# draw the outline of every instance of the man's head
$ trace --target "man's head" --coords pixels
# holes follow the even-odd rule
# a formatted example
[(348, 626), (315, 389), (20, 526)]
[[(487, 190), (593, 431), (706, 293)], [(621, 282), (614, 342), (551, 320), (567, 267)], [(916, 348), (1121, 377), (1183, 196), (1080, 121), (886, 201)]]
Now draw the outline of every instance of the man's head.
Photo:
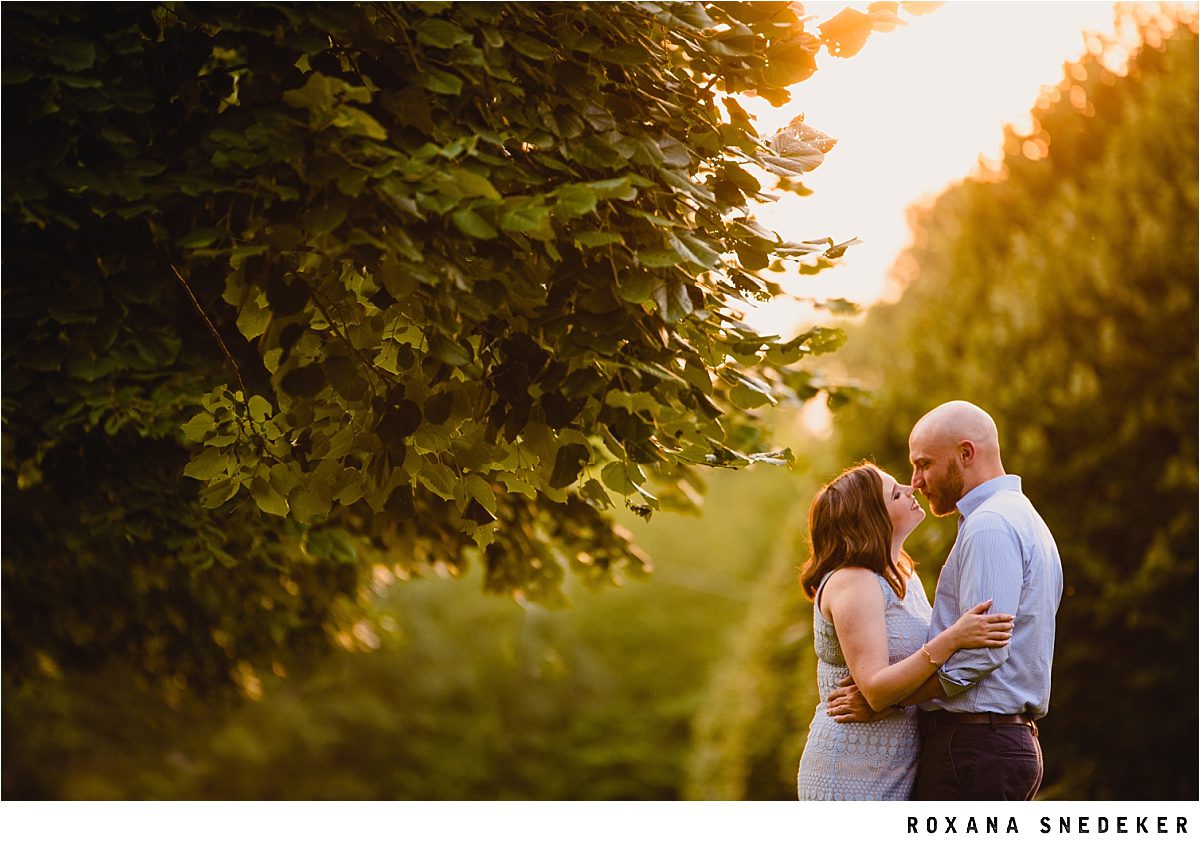
[(926, 496), (934, 515), (944, 516), (956, 510), (957, 501), (976, 486), (990, 479), (1003, 475), (997, 428), (991, 417), (979, 407), (964, 401), (952, 401), (939, 406), (926, 414), (914, 426), (909, 439), (910, 462), (913, 469), (912, 486)]

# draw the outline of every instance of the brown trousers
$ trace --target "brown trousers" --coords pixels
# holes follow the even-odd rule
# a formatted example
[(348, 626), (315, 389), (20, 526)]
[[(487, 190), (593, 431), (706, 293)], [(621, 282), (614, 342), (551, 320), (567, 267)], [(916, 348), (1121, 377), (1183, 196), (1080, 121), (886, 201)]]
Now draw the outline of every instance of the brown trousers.
[(1043, 773), (1042, 751), (1035, 731), (1024, 725), (935, 725), (931, 718), (921, 715), (921, 747), (913, 798), (917, 800), (1032, 800), (1040, 785)]

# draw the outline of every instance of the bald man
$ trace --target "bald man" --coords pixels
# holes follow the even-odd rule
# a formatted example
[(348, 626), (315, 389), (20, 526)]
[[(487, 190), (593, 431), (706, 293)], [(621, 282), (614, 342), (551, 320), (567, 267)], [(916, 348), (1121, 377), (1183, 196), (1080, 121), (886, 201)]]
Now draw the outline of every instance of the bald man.
[[(1049, 529), (1021, 490), (1021, 478), (1004, 473), (996, 424), (986, 412), (969, 402), (955, 401), (936, 407), (917, 422), (908, 438), (913, 486), (925, 496), (936, 517), (959, 513), (959, 534), (938, 580), (929, 634), (931, 638), (950, 626), (965, 611), (990, 598), (993, 612), (1015, 615), (1013, 638), (1007, 647), (959, 651), (943, 664), (925, 686), (903, 704), (921, 704), (921, 751), (913, 798), (936, 800), (1032, 800), (1042, 780), (1042, 756), (1036, 721), (1048, 711), (1056, 613), (1061, 599), (1063, 577), (1059, 553)], [(851, 683), (829, 699), (829, 712), (838, 721), (860, 721), (874, 716)]]

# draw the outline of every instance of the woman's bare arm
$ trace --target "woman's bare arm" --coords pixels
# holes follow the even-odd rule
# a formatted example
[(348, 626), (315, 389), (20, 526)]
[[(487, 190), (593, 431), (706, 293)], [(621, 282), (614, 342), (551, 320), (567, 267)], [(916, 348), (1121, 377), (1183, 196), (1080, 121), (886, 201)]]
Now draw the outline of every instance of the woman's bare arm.
[[(872, 571), (854, 567), (837, 570), (828, 580), (820, 598), (822, 610), (832, 622), (849, 669), (864, 698), (873, 710), (880, 711), (901, 702), (915, 693), (955, 651), (971, 642), (987, 642), (1006, 643), (1010, 635), (1004, 629), (1007, 624), (997, 615), (996, 623), (985, 623), (989, 618), (976, 616), (973, 622), (957, 623), (931, 640), (915, 653), (894, 664), (889, 664), (887, 636), (884, 614), (885, 605), (880, 583)], [(971, 611), (979, 616), (987, 609), (980, 605)]]

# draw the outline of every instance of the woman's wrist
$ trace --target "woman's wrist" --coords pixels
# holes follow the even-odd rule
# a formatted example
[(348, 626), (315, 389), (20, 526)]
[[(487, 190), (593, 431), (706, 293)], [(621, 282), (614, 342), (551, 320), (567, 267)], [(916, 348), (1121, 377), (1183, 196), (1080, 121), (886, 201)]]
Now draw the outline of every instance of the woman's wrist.
[(939, 667), (946, 662), (957, 648), (950, 635), (951, 631), (947, 630), (927, 642), (921, 649), (924, 654), (931, 664)]

